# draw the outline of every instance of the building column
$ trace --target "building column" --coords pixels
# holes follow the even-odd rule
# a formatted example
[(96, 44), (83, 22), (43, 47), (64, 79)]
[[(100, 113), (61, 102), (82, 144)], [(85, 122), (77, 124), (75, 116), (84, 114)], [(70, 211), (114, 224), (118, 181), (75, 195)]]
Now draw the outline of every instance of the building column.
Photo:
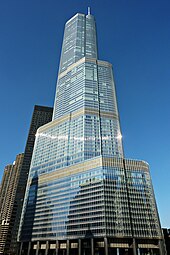
[(137, 255), (136, 248), (136, 242), (134, 237), (133, 239), (133, 255)]
[(154, 255), (154, 252), (152, 247), (151, 250), (151, 255)]
[(91, 255), (94, 255), (94, 240), (95, 239), (91, 238)]
[(166, 252), (165, 244), (164, 240), (159, 240), (158, 242), (160, 255), (167, 255), (167, 250)]
[(78, 255), (81, 255), (81, 239), (78, 239)]
[(56, 255), (60, 254), (59, 253), (59, 241), (57, 239), (56, 244)]
[(116, 248), (117, 252), (117, 255), (119, 255), (119, 248)]
[(66, 246), (66, 255), (69, 255), (70, 243), (69, 239), (68, 241), (67, 239)]
[(20, 245), (19, 255), (23, 254), (22, 253), (23, 242), (21, 242)]
[(38, 240), (37, 242), (36, 255), (38, 255), (39, 251), (39, 248), (40, 244)]
[(27, 255), (30, 255), (31, 245), (31, 240), (28, 245), (28, 250)]
[(138, 251), (137, 254), (140, 255), (140, 248), (138, 248), (137, 251)]
[(46, 241), (46, 246), (45, 255), (48, 255), (49, 245), (49, 241)]
[(104, 239), (104, 243), (105, 255), (108, 255), (108, 240), (106, 236)]

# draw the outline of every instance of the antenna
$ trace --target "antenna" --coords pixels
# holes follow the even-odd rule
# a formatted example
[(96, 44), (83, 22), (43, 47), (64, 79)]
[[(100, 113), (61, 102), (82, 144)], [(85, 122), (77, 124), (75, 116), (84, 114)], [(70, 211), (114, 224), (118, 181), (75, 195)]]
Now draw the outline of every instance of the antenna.
[(91, 10), (89, 6), (88, 9), (88, 15), (91, 15)]

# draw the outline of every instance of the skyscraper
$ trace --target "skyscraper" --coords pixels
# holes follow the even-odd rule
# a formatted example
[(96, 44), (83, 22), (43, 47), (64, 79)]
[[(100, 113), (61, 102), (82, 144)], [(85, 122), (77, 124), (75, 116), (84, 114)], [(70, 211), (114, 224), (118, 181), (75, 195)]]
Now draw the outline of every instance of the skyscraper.
[(17, 236), (21, 214), (25, 191), (32, 155), (35, 139), (35, 135), (38, 128), (43, 125), (51, 121), (52, 117), (53, 108), (49, 107), (35, 105), (30, 126), (29, 132), (27, 140), (24, 154), (19, 154), (17, 157), (14, 165), (9, 165), (5, 167), (2, 181), (0, 191), (0, 210), (1, 214), (0, 221), (0, 254), (12, 254), (16, 255), (18, 248), (17, 240)]
[(14, 165), (8, 165), (5, 167), (0, 192), (0, 245), (0, 254), (9, 254), (9, 249), (11, 242), (11, 233), (13, 229), (15, 218), (16, 206), (17, 208), (16, 199), (16, 192), (20, 175), (23, 160), (24, 154), (18, 154), (13, 164)]
[(31, 162), (32, 155), (34, 146), (35, 138), (36, 133), (37, 129), (43, 125), (44, 125), (52, 120), (52, 116), (53, 108), (44, 106), (35, 105), (34, 107), (31, 121), (28, 135), (25, 148), (23, 164), (22, 169), (22, 180), (24, 183), (20, 184), (25, 187), (26, 185), (27, 180), (30, 166)]
[(51, 121), (52, 117), (53, 108), (44, 106), (35, 105), (34, 108), (30, 125), (30, 127), (27, 139), (25, 148), (23, 161), (21, 170), (18, 182), (15, 200), (16, 202), (15, 210), (15, 214), (13, 214), (14, 221), (13, 228), (11, 232), (10, 253), (11, 254), (17, 254), (18, 245), (17, 244), (17, 236), (22, 209), (22, 208), (25, 192), (28, 176), (31, 161), (34, 145), (35, 139), (35, 135), (38, 128), (47, 123)]
[(109, 62), (98, 60), (95, 20), (88, 9), (88, 15), (78, 13), (66, 22), (59, 70), (52, 122), (38, 129), (37, 133), (24, 202), (19, 234), (21, 245), (20, 254), (40, 254), (77, 254), (115, 254), (119, 255), (126, 254), (142, 255), (147, 254), (164, 254), (162, 242), (163, 242), (161, 230), (148, 166), (147, 162), (127, 159), (124, 156), (113, 74), (112, 66)]

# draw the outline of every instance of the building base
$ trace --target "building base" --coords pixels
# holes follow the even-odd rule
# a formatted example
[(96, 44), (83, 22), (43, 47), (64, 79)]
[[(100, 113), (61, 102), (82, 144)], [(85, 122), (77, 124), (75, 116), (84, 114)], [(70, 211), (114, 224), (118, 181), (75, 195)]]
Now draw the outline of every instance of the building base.
[(166, 255), (166, 252), (162, 250), (162, 246), (160, 244), (160, 240), (133, 239), (109, 238), (93, 238), (85, 239), (63, 240), (59, 240), (55, 241), (53, 240), (45, 241), (41, 241), (21, 242), (20, 246), (20, 250), (18, 255)]

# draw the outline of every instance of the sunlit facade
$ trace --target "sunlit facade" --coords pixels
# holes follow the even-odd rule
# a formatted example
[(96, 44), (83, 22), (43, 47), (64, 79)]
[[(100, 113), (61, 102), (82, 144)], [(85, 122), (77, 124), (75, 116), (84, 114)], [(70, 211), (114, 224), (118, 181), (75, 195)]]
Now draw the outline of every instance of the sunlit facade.
[(0, 185), (0, 255), (3, 255), (8, 254), (12, 255), (16, 254), (17, 246), (16, 238), (15, 238), (17, 234), (16, 226), (16, 222), (18, 219), (17, 211), (17, 207), (20, 202), (20, 200), (18, 200), (19, 192), (22, 189), (18, 189), (21, 174), (24, 156), (24, 154), (22, 153), (17, 155), (15, 160), (13, 164), (12, 165), (8, 165), (5, 167), (3, 176), (2, 181)]
[(63, 42), (52, 121), (38, 129), (34, 149), (25, 197), (20, 227), (19, 238), (21, 245), (20, 254), (67, 254), (86, 255), (115, 254), (119, 255), (126, 254), (142, 255), (147, 254), (163, 254), (161, 230), (152, 186), (150, 177), (148, 164), (143, 161), (129, 160), (124, 158), (120, 126), (113, 75), (112, 66), (109, 62), (98, 60), (97, 48), (96, 29), (94, 18), (89, 11), (88, 15), (77, 14), (66, 23)]

